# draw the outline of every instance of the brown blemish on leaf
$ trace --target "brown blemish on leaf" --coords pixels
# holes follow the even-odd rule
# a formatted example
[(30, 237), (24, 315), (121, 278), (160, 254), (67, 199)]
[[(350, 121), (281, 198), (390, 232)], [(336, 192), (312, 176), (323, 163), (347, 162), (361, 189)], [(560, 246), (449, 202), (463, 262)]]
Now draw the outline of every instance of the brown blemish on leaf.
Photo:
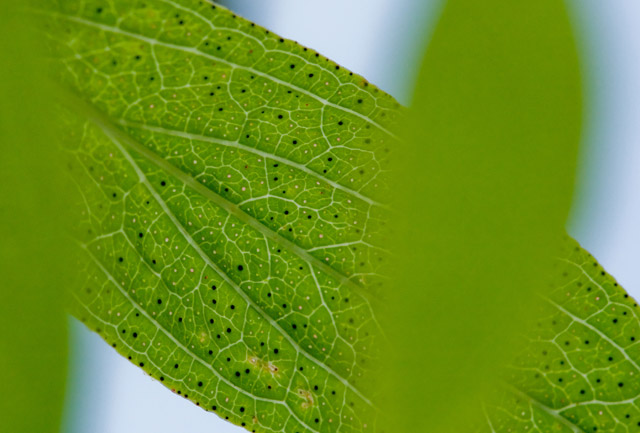
[(312, 393), (310, 391), (302, 389), (298, 389), (298, 395), (304, 399), (305, 400), (301, 405), (302, 409), (307, 409), (313, 406), (314, 405), (314, 401)]
[(278, 375), (279, 369), (276, 365), (269, 361), (265, 361), (256, 356), (252, 356), (247, 357), (247, 362), (256, 367), (260, 369), (273, 375)]

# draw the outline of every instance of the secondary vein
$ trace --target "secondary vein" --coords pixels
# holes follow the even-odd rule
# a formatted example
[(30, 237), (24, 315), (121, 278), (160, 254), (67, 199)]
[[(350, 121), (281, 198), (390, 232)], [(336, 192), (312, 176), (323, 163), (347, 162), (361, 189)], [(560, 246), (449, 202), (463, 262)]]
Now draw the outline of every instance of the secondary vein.
[(228, 381), (225, 377), (221, 375), (201, 358), (191, 351), (177, 339), (158, 322), (147, 313), (145, 309), (132, 298), (113, 277), (111, 274), (95, 256), (90, 252), (86, 246), (82, 246), (94, 262), (112, 284), (114, 284), (124, 297), (148, 319), (155, 327), (163, 332), (173, 343), (192, 357), (197, 362), (204, 366), (213, 373), (220, 380), (232, 388), (254, 399), (280, 405), (284, 405), (291, 414), (299, 423), (307, 428), (311, 431), (319, 433), (313, 429), (297, 417), (285, 401), (270, 399), (256, 396)]
[(250, 305), (272, 326), (281, 333), (286, 340), (300, 353), (338, 379), (343, 385), (349, 389), (371, 407), (374, 407), (373, 403), (358, 390), (355, 386), (324, 363), (306, 351), (270, 316), (258, 305), (215, 263), (211, 259), (193, 239), (184, 227), (168, 207), (162, 198), (149, 182), (145, 175), (112, 131), (102, 125), (98, 125), (117, 147), (135, 171), (139, 178), (141, 183), (145, 185), (166, 214), (185, 239), (204, 261), (215, 271)]
[(228, 66), (234, 69), (244, 70), (305, 95), (316, 100), (325, 105), (355, 116), (377, 128), (394, 139), (399, 138), (392, 132), (365, 115), (353, 110), (329, 101), (309, 91), (251, 67), (243, 66), (229, 61), (203, 52), (195, 48), (163, 41), (128, 31), (120, 28), (99, 23), (78, 17), (59, 14), (52, 12), (47, 13), (63, 19), (99, 29), (106, 32), (119, 34), (148, 43), (152, 46), (157, 45), (176, 50), (190, 53), (194, 55), (210, 59)]
[(298, 163), (271, 153), (265, 152), (256, 148), (244, 145), (236, 141), (224, 140), (203, 135), (169, 129), (162, 127), (142, 124), (122, 119), (118, 122), (124, 126), (142, 129), (153, 132), (199, 141), (235, 148), (273, 160), (297, 169), (318, 179), (330, 185), (335, 188), (353, 196), (369, 204), (381, 207), (386, 207), (381, 203), (376, 201), (366, 196), (359, 192), (327, 178), (316, 172), (308, 168), (306, 165)]

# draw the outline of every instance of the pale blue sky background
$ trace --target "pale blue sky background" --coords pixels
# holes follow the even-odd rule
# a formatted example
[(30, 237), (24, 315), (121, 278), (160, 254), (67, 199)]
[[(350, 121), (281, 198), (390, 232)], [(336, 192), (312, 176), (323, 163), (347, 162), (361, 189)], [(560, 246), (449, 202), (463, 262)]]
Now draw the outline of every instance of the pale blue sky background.
[[(585, 135), (579, 180), (578, 196), (569, 230), (636, 298), (640, 297), (640, 28), (640, 2), (636, 0), (571, 0), (580, 36), (589, 93)], [(367, 78), (404, 102), (408, 100), (420, 50), (414, 43), (431, 30), (430, 22), (425, 26), (425, 17), (434, 16), (439, 1), (407, 0), (231, 0), (227, 3), (238, 12), (284, 36), (316, 49)], [(174, 395), (115, 352), (95, 334), (72, 321), (72, 359), (67, 423), (64, 433), (203, 433), (240, 433), (246, 430), (234, 426)]]

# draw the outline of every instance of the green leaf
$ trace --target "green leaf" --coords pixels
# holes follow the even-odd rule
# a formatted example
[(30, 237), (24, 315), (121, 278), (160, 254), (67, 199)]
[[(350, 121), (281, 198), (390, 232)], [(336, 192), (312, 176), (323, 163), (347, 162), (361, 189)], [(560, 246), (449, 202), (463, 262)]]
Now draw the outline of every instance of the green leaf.
[(373, 431), (376, 424), (376, 361), (379, 357), (381, 330), (372, 309), (384, 288), (388, 256), (381, 234), (389, 212), (386, 208), (388, 153), (397, 140), (389, 130), (402, 112), (396, 101), (359, 77), (316, 53), (272, 33), (207, 2), (158, 0), (154, 1), (52, 1), (42, 8), (59, 79), (78, 99), (62, 126), (69, 157), (68, 165), (82, 196), (84, 210), (76, 234), (89, 259), (83, 268), (84, 279), (75, 295), (74, 313), (125, 356), (174, 391), (233, 422), (257, 431)]
[(399, 218), (394, 220), (397, 236), (393, 239), (395, 292), (403, 293), (389, 302), (389, 326), (384, 329), (397, 346), (387, 364), (388, 394), (387, 406), (393, 414), (385, 431), (413, 431), (464, 432), (484, 421), (480, 402), (486, 402), (525, 333), (537, 292), (545, 293), (551, 268), (550, 257), (556, 257), (570, 205), (581, 120), (580, 68), (570, 23), (563, 3), (552, 0), (525, 2), (494, 0), (486, 2), (450, 1), (446, 2), (424, 58), (408, 119), (403, 128), (407, 141), (397, 154), (393, 181)]
[(0, 23), (4, 36), (0, 41), (0, 54), (4, 60), (0, 73), (0, 182), (0, 273), (3, 285), (0, 294), (0, 379), (5, 394), (0, 401), (1, 431), (20, 433), (59, 433), (65, 386), (67, 350), (67, 332), (63, 300), (70, 273), (70, 245), (63, 232), (68, 218), (64, 172), (60, 166), (52, 131), (53, 107), (46, 102), (51, 100), (53, 93), (47, 79), (45, 65), (39, 58), (41, 43), (34, 29), (32, 17), (23, 10), (22, 2), (4, 2)]
[[(431, 327), (427, 336), (408, 333), (401, 316), (395, 323), (378, 318), (389, 297), (390, 264), (433, 247), (431, 262), (419, 262), (407, 275), (419, 283), (403, 289), (403, 298), (423, 320), (451, 319), (480, 309), (477, 294), (460, 291), (468, 301), (456, 316), (436, 302), (423, 303), (425, 294), (445, 300), (452, 274), (462, 288), (471, 280), (455, 257), (447, 243), (445, 193), (428, 210), (422, 229), (436, 231), (440, 243), (419, 245), (417, 235), (394, 262), (389, 256), (387, 230), (391, 192), (415, 204), (419, 189), (389, 187), (390, 151), (400, 146), (392, 130), (405, 112), (393, 99), (359, 77), (313, 51), (283, 39), (217, 6), (197, 0), (93, 1), (48, 1), (41, 9), (59, 80), (76, 96), (70, 107), (61, 112), (61, 131), (83, 208), (76, 234), (88, 260), (81, 262), (83, 279), (74, 295), (73, 313), (129, 359), (171, 389), (202, 407), (252, 431), (380, 431), (380, 413), (404, 417), (400, 404), (414, 411), (396, 422), (400, 432), (435, 418), (415, 415), (433, 391), (428, 401), (444, 401), (427, 409), (444, 408), (453, 392), (421, 385), (416, 374), (434, 359), (432, 341), (442, 342), (469, 328)], [(569, 113), (569, 125), (563, 133), (544, 135), (548, 153), (497, 152), (504, 140), (488, 148), (502, 158), (494, 165), (517, 181), (501, 193), (521, 197), (517, 213), (505, 212), (504, 202), (491, 210), (455, 206), (455, 219), (476, 222), (456, 236), (470, 233), (486, 222), (507, 229), (494, 245), (479, 236), (462, 257), (476, 260), (475, 251), (496, 253), (482, 277), (499, 276), (501, 304), (493, 304), (491, 313), (506, 313), (511, 329), (496, 329), (496, 321), (475, 321), (467, 339), (455, 341), (459, 357), (451, 367), (492, 337), (482, 331), (498, 331), (509, 344), (537, 284), (545, 279), (543, 254), (551, 251), (567, 209), (573, 161), (569, 156), (577, 143), (576, 92), (572, 64), (558, 83), (572, 98), (547, 112), (546, 125), (566, 122), (557, 112)], [(545, 344), (572, 362), (584, 352), (554, 346), (574, 329), (588, 333), (601, 327), (584, 311), (593, 304), (589, 297), (562, 298), (567, 280), (582, 278), (576, 263), (584, 268), (584, 253), (579, 249), (570, 257), (571, 264), (542, 308), (541, 324), (528, 339), (535, 340), (510, 372), (504, 398), (496, 410), (488, 404), (485, 430), (517, 431), (530, 421), (529, 431), (592, 426), (587, 401), (633, 389), (633, 385), (618, 386), (613, 379), (620, 371), (607, 365), (607, 394), (576, 396), (571, 372), (555, 364), (538, 379), (530, 375), (548, 364), (539, 347)], [(457, 124), (460, 134), (470, 133), (484, 145), (495, 131), (486, 120), (499, 111), (514, 123), (498, 137), (517, 137), (524, 125), (534, 143), (538, 117), (512, 116), (512, 105), (484, 107), (476, 94), (477, 105), (453, 105), (461, 119), (475, 119)], [(394, 337), (401, 333), (399, 354), (413, 353), (408, 363), (380, 370), (387, 331)], [(397, 390), (414, 381), (412, 391), (397, 398), (397, 406), (381, 406), (381, 377), (398, 378)], [(595, 357), (610, 356), (617, 347), (604, 344), (619, 327), (611, 325), (588, 337)], [(430, 143), (416, 139), (417, 152), (403, 155), (420, 163), (423, 150), (446, 149), (441, 129), (433, 129)], [(433, 113), (449, 115), (446, 90), (418, 99)], [(458, 169), (487, 168), (480, 147)], [(553, 176), (530, 177), (540, 159), (553, 164)], [(485, 199), (502, 178), (497, 175), (478, 189), (477, 202)], [(470, 384), (474, 392), (456, 393), (473, 400), (486, 384), (484, 376)], [(510, 352), (503, 346), (480, 358), (484, 366)], [(455, 190), (473, 178), (467, 174), (438, 185)], [(450, 167), (435, 157), (427, 166), (432, 174)], [(426, 167), (409, 165), (405, 173), (417, 180)], [(526, 214), (530, 232), (522, 233), (522, 220), (503, 217)], [(514, 296), (511, 278), (517, 273), (523, 292)], [(551, 381), (552, 372), (568, 376), (562, 387)], [(570, 147), (553, 152), (553, 145), (565, 137)], [(416, 135), (430, 124), (413, 118)], [(627, 331), (638, 324), (637, 316), (628, 313)], [(523, 164), (523, 175), (510, 167), (514, 159)], [(522, 238), (534, 246), (522, 257)], [(447, 86), (459, 86), (459, 77), (451, 74)], [(444, 411), (441, 425), (456, 425)], [(554, 208), (542, 218), (531, 210)], [(432, 289), (423, 292), (425, 271)], [(494, 98), (489, 85), (479, 95)], [(530, 113), (539, 114), (546, 104), (537, 104)], [(592, 276), (604, 288), (610, 280)], [(583, 359), (571, 365), (588, 366), (590, 361)], [(461, 379), (470, 377), (469, 371), (458, 370)], [(557, 326), (573, 320), (575, 328)], [(630, 427), (635, 420), (619, 417)], [(405, 223), (397, 213), (393, 222)]]
[(496, 410), (488, 416), (489, 431), (572, 432), (616, 432), (637, 429), (640, 422), (640, 410), (637, 405), (640, 388), (640, 312), (637, 304), (594, 259), (574, 242), (568, 242), (552, 277), (557, 284), (536, 310), (536, 321), (526, 336), (526, 344), (505, 378), (508, 385), (502, 398), (502, 410)]

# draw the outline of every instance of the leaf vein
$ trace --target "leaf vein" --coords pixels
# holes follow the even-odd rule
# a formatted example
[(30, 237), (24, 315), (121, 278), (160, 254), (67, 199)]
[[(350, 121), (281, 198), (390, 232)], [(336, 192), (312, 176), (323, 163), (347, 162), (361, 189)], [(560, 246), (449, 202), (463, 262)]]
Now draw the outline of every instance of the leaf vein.
[(53, 15), (63, 19), (99, 29), (105, 32), (115, 33), (145, 42), (152, 46), (163, 46), (170, 49), (186, 52), (222, 63), (234, 69), (244, 70), (271, 81), (277, 84), (296, 91), (318, 101), (325, 106), (329, 106), (359, 118), (364, 121), (372, 125), (394, 139), (398, 139), (397, 135), (365, 115), (356, 111), (335, 103), (329, 101), (309, 91), (251, 67), (243, 66), (229, 61), (203, 52), (195, 48), (163, 41), (153, 38), (128, 31), (121, 28), (99, 23), (75, 16), (69, 16), (48, 12)]
[(353, 392), (369, 406), (374, 407), (373, 403), (358, 390), (355, 386), (324, 363), (306, 351), (270, 316), (259, 306), (223, 271), (211, 259), (192, 238), (191, 236), (177, 219), (137, 165), (131, 156), (117, 138), (109, 130), (102, 128), (105, 134), (110, 138), (134, 169), (140, 180), (149, 190), (159, 204), (175, 226), (185, 239), (209, 266), (213, 269), (250, 305), (266, 320), (300, 353), (338, 379), (342, 384)]
[(160, 330), (181, 349), (191, 356), (196, 361), (204, 366), (213, 373), (218, 379), (237, 391), (248, 396), (253, 399), (279, 405), (284, 405), (293, 417), (302, 425), (314, 432), (319, 433), (301, 420), (297, 416), (291, 409), (286, 401), (270, 399), (254, 395), (228, 381), (225, 377), (221, 375), (201, 358), (187, 348), (169, 332), (158, 322), (149, 315), (144, 308), (133, 299), (129, 295), (113, 277), (111, 274), (95, 256), (84, 246), (81, 247), (86, 250), (88, 254), (105, 275), (110, 282), (116, 286), (126, 299), (146, 317), (149, 321), (153, 323), (156, 329)]

